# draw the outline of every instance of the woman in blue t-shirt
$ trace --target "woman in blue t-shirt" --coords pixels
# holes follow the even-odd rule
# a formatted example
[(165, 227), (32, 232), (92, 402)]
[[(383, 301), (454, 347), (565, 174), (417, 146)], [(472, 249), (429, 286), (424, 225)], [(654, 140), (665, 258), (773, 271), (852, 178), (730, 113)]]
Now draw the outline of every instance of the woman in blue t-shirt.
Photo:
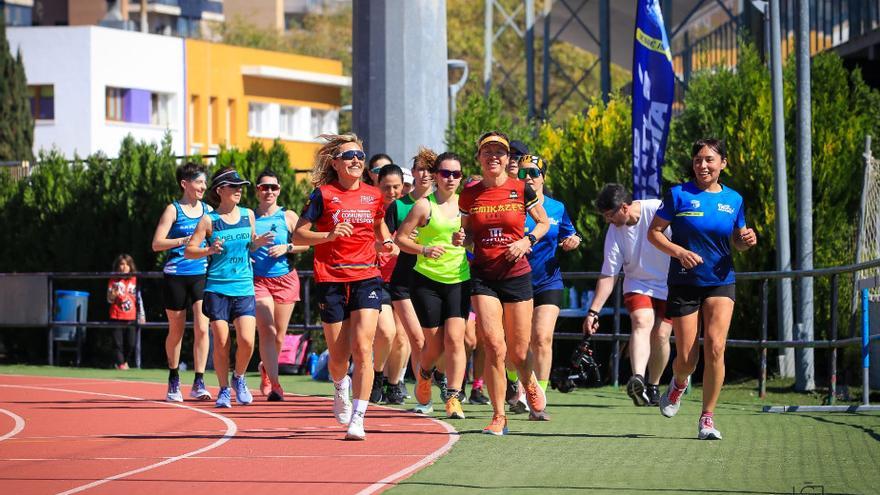
[[(713, 414), (724, 379), (724, 352), (735, 300), (735, 281), (731, 245), (742, 252), (757, 243), (755, 232), (746, 226), (742, 197), (735, 191), (719, 183), (721, 171), (727, 166), (725, 142), (714, 139), (700, 139), (692, 147), (692, 181), (670, 188), (648, 231), (648, 240), (659, 249), (671, 257), (667, 282), (669, 286), (666, 315), (672, 318), (677, 354), (673, 364), (673, 379), (667, 391), (660, 399), (661, 414), (670, 418), (678, 412), (681, 396), (689, 384), (690, 376), (696, 369), (699, 357), (699, 319), (702, 314), (704, 336), (703, 409), (698, 425), (698, 438), (703, 439), (722, 439), (714, 424)], [(672, 240), (668, 239), (662, 232), (672, 224)]]
[[(534, 360), (534, 369), (539, 384), (546, 393), (552, 361), (553, 334), (560, 310), (562, 299), (563, 284), (559, 262), (556, 256), (557, 247), (561, 247), (564, 251), (571, 251), (579, 246), (581, 239), (575, 230), (563, 203), (546, 195), (544, 189), (546, 164), (540, 157), (533, 155), (525, 155), (519, 160), (518, 178), (525, 181), (537, 194), (539, 204), (543, 205), (550, 222), (550, 229), (532, 248), (531, 252), (527, 255), (532, 270), (533, 300), (532, 334), (529, 347)], [(530, 411), (529, 420), (549, 420), (549, 415), (544, 411)], [(530, 216), (526, 216), (525, 232), (530, 233), (536, 224)]]
[[(215, 205), (215, 210), (202, 217), (187, 245), (184, 253), (187, 259), (209, 258), (202, 311), (209, 319), (214, 341), (214, 365), (220, 388), (215, 407), (231, 407), (231, 398), (229, 388), (229, 355), (231, 344), (229, 337), (229, 323), (234, 323), (236, 330), (236, 352), (232, 383), (238, 404), (250, 404), (252, 396), (246, 384), (244, 376), (253, 351), (255, 327), (255, 305), (253, 273), (249, 252), (271, 243), (275, 235), (271, 232), (256, 236), (254, 214), (251, 210), (238, 206), (241, 200), (243, 186), (251, 183), (241, 178), (233, 168), (227, 166), (213, 175), (208, 200)], [(201, 246), (206, 239), (208, 246)]]

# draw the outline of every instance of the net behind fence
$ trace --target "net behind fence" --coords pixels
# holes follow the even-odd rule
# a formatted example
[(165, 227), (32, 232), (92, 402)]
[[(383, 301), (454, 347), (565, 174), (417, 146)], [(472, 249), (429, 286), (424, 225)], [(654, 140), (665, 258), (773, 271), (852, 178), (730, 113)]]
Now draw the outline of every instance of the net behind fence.
[[(865, 155), (865, 167), (858, 237), (858, 242), (856, 252), (856, 263), (874, 260), (880, 258), (880, 161), (871, 155), (870, 146), (867, 144)], [(858, 272), (859, 279), (880, 277), (880, 268), (874, 268)], [(880, 287), (873, 287), (870, 291), (871, 301), (880, 301)]]

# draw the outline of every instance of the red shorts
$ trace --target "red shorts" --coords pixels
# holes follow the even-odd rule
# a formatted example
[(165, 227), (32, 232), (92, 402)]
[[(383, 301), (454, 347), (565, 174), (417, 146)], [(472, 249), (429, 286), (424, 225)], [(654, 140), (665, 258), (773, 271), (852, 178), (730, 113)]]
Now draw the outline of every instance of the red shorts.
[(631, 292), (624, 294), (624, 304), (629, 313), (633, 312), (640, 309), (653, 309), (655, 312), (657, 317), (661, 318), (664, 322), (671, 323), (672, 320), (666, 316), (666, 301), (643, 294)]
[(271, 297), (276, 303), (283, 304), (291, 304), (300, 300), (300, 281), (296, 270), (292, 270), (288, 274), (278, 277), (266, 277), (254, 276), (255, 299)]

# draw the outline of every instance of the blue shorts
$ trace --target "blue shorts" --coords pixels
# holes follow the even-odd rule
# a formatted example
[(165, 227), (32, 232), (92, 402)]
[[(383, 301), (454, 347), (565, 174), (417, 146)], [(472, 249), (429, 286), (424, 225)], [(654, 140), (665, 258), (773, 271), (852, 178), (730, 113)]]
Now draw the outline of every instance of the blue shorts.
[(210, 321), (221, 321), (232, 322), (242, 316), (255, 316), (255, 296), (228, 296), (213, 292), (205, 291), (203, 300), (202, 309), (203, 314), (208, 317)]
[(316, 284), (319, 308), (322, 322), (327, 323), (337, 323), (348, 319), (352, 311), (367, 309), (381, 310), (382, 297), (382, 278), (371, 278), (365, 280), (350, 282), (322, 282)]

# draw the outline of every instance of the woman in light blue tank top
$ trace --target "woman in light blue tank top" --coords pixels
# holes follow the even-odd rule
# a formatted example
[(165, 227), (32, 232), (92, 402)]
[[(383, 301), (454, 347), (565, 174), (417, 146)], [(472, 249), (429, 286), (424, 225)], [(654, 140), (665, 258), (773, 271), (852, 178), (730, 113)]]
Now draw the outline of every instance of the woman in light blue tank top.
[(258, 235), (270, 232), (274, 234), (273, 242), (252, 252), (256, 306), (256, 320), (259, 342), (261, 382), (260, 389), (270, 402), (283, 400), (283, 390), (278, 379), (278, 359), (295, 304), (300, 298), (300, 284), (298, 273), (289, 265), (287, 254), (307, 251), (309, 246), (293, 246), (290, 235), (299, 218), (297, 214), (278, 205), (277, 199), (281, 189), (277, 175), (267, 168), (257, 178), (257, 194), (259, 203), (255, 211), (256, 219), (255, 231)]
[(184, 257), (184, 247), (204, 214), (211, 209), (202, 200), (206, 190), (206, 171), (203, 165), (189, 162), (178, 167), (176, 173), (177, 182), (182, 192), (180, 199), (166, 206), (156, 228), (152, 242), (153, 252), (168, 252), (164, 270), (163, 296), (169, 328), (165, 346), (169, 374), (166, 401), (183, 402), (183, 396), (180, 389), (178, 369), (186, 319), (187, 301), (191, 305), (194, 317), (193, 364), (195, 378), (189, 397), (199, 400), (212, 400), (211, 394), (206, 388), (203, 379), (209, 348), (208, 319), (202, 313), (202, 302), (205, 283), (206, 259), (191, 260)]
[[(239, 206), (243, 186), (250, 183), (240, 177), (234, 169), (227, 167), (214, 174), (208, 199), (218, 206), (202, 218), (184, 250), (186, 258), (193, 259), (208, 257), (207, 277), (202, 312), (209, 318), (214, 340), (214, 364), (220, 388), (216, 407), (231, 407), (231, 395), (229, 389), (229, 355), (231, 344), (229, 337), (229, 322), (234, 323), (237, 334), (237, 348), (232, 383), (238, 404), (249, 404), (253, 400), (245, 382), (244, 375), (253, 351), (255, 322), (253, 275), (249, 252), (273, 242), (272, 232), (257, 236), (254, 229), (255, 219), (252, 211)], [(208, 243), (207, 248), (202, 245), (206, 239)]]

